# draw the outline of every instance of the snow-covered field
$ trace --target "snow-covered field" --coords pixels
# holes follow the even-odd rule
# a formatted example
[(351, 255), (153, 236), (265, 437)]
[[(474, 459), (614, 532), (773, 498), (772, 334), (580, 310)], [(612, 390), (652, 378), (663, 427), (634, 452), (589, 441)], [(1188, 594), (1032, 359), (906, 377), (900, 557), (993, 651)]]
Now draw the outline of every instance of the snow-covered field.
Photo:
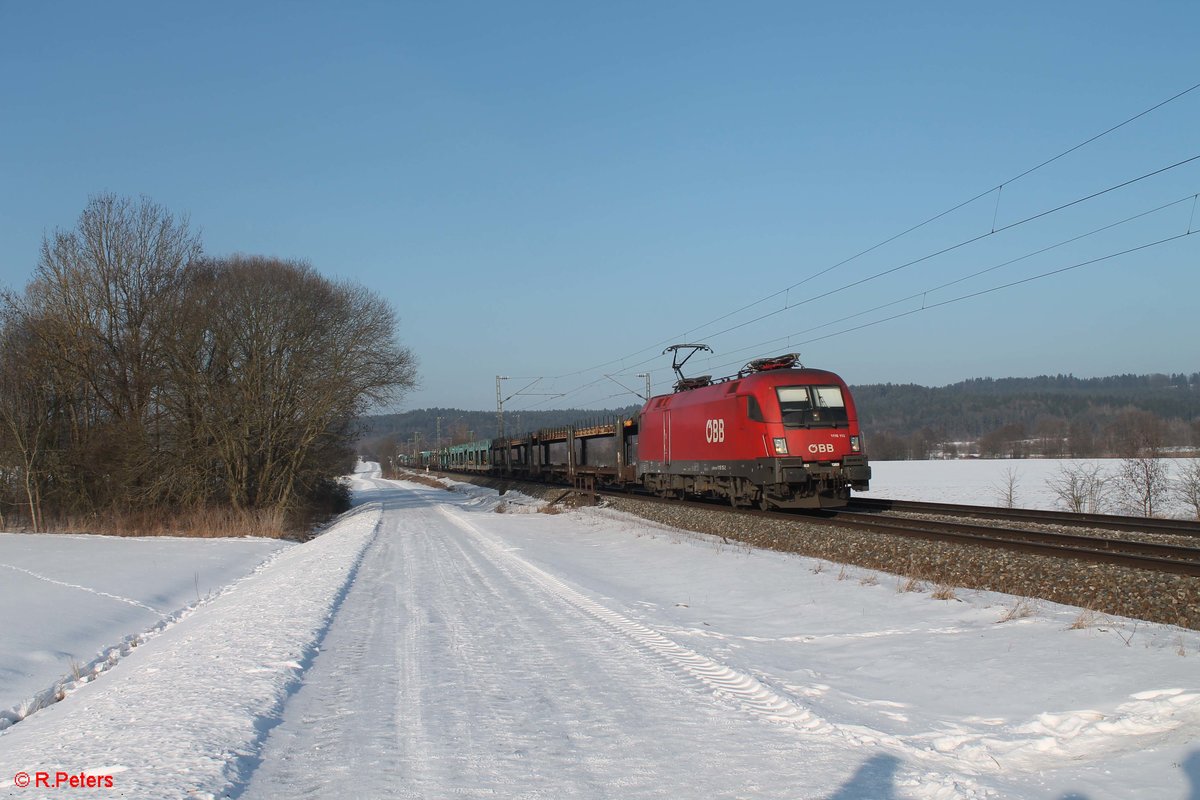
[[(257, 569), (164, 626), (93, 681), (0, 733), (0, 797), (66, 796), (59, 790), (19, 789), (21, 776), (89, 775), (110, 780), (87, 796), (280, 798), (287, 797), (743, 797), (899, 800), (923, 798), (1187, 798), (1200, 798), (1200, 632), (1101, 617), (1078, 629), (1079, 609), (961, 590), (953, 601), (902, 591), (892, 576), (774, 552), (755, 551), (597, 508), (555, 515), (536, 513), (533, 500), (462, 485), (450, 492), (361, 473), (355, 477), (357, 508), (314, 541), (282, 550)], [(72, 582), (160, 609), (142, 584), (151, 570), (129, 551), (124, 576), (100, 587), (75, 574)], [(36, 649), (37, 626), (5, 613), (0, 636), (22, 633), (22, 651)], [(46, 596), (42, 616), (73, 615), (87, 605)], [(189, 572), (159, 591), (186, 604), (194, 583)], [(878, 495), (905, 496), (886, 484), (890, 465), (878, 465)], [(0, 669), (27, 656), (4, 647)], [(91, 559), (99, 575), (113, 555)]]
[(175, 621), (233, 581), (245, 575), (290, 543), (263, 539), (192, 539), (161, 537), (131, 538), (80, 535), (0, 533), (0, 656), (0, 729), (85, 676), (108, 668), (110, 660)]
[[(872, 462), (871, 491), (863, 494), (867, 497), (983, 505), (1005, 505), (1010, 473), (1013, 478), (1013, 505), (1023, 508), (1057, 510), (1068, 510), (1050, 487), (1051, 482), (1061, 478), (1063, 471), (1082, 466), (1098, 468), (1101, 475), (1110, 479), (1100, 499), (1103, 513), (1126, 513), (1118, 490), (1120, 461), (1115, 459), (1076, 460), (1072, 459), (1026, 459), (982, 460), (957, 460)], [(1187, 518), (1195, 516), (1195, 511), (1186, 507), (1175, 498), (1168, 496), (1163, 503), (1160, 516)], [(1175, 459), (1163, 459), (1169, 481), (1176, 478), (1186, 461)]]

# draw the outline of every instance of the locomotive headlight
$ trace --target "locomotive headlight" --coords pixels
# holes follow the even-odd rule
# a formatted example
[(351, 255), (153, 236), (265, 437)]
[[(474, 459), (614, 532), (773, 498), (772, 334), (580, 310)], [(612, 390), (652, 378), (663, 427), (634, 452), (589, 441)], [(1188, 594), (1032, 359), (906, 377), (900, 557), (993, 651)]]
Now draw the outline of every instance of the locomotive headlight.
[(778, 455), (787, 455), (788, 451), (786, 438), (782, 437), (773, 438), (774, 449)]
[(850, 436), (850, 447), (852, 451), (857, 453), (861, 451), (861, 443), (860, 436)]

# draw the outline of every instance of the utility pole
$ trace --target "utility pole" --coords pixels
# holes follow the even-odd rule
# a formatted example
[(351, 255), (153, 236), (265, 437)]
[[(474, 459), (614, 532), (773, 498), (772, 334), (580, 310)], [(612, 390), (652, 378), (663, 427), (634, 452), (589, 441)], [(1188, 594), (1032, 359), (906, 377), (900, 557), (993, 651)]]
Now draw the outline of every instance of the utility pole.
[(501, 384), (502, 380), (508, 380), (510, 376), (504, 376), (496, 375), (496, 382), (497, 408), (497, 435), (501, 442), (502, 449), (502, 469), (507, 472), (509, 465), (509, 448), (506, 440), (503, 411), (503, 405), (504, 399), (502, 395)]
[(502, 439), (504, 438), (504, 429), (503, 404), (505, 399), (502, 395), (501, 381), (508, 380), (509, 376), (496, 375), (496, 382), (497, 414), (497, 436)]
[(511, 452), (506, 440), (503, 407), (504, 402), (519, 395), (526, 396), (561, 397), (563, 393), (535, 393), (527, 391), (542, 380), (542, 377), (533, 378), (531, 382), (507, 397), (503, 397), (501, 382), (511, 379), (507, 376), (496, 375), (497, 414), (497, 428), (498, 436), (503, 442), (503, 465), (506, 471), (509, 467)]
[(441, 427), (442, 417), (438, 416), (436, 419), (436, 444), (435, 449), (440, 451), (441, 447)]
[(651, 394), (651, 372), (646, 372), (637, 374), (636, 377), (641, 377), (645, 378), (646, 387), (645, 400), (649, 401)]

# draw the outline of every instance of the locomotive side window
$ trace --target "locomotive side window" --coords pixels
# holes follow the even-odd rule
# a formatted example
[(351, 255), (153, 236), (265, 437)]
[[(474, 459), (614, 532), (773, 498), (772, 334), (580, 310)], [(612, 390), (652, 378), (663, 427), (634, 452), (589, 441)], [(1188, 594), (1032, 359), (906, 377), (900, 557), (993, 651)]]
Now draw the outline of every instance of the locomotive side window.
[(761, 408), (757, 400), (754, 396), (747, 396), (747, 416), (750, 421), (761, 422), (765, 422)]
[(786, 427), (831, 427), (847, 424), (848, 418), (843, 395), (840, 386), (800, 386), (798, 387), (777, 387), (777, 394), (779, 398), (782, 420)]

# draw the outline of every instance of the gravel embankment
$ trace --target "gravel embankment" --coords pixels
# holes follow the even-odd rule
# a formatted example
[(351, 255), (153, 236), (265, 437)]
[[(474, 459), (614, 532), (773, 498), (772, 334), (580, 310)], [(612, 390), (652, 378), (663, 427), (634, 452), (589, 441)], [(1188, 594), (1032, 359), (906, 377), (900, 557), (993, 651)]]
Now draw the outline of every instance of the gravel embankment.
[[(988, 590), (1073, 605), (1098, 612), (1200, 629), (1200, 579), (1104, 564), (1078, 562), (974, 546), (924, 541), (830, 527), (811, 522), (753, 518), (718, 508), (667, 505), (630, 498), (604, 498), (605, 505), (664, 525), (722, 537), (746, 544), (889, 572), (898, 576), (916, 579), (912, 587), (932, 591), (943, 586)], [(479, 478), (472, 481), (495, 488), (512, 488), (538, 498), (553, 499), (561, 495), (564, 488)]]

